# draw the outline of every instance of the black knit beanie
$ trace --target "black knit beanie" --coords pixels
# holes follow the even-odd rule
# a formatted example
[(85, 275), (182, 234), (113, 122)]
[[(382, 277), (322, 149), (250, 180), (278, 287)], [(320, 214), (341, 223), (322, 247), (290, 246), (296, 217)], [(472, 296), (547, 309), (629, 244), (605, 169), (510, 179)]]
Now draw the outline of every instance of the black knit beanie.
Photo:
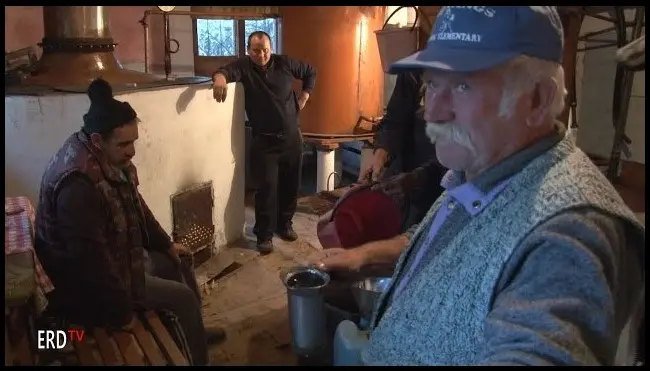
[(129, 103), (119, 101), (114, 99), (110, 84), (101, 78), (93, 80), (88, 89), (87, 92), (91, 102), (89, 110), (83, 117), (84, 122), (83, 129), (88, 134), (96, 133), (103, 134), (109, 133), (114, 129), (128, 123), (137, 118), (137, 114)]

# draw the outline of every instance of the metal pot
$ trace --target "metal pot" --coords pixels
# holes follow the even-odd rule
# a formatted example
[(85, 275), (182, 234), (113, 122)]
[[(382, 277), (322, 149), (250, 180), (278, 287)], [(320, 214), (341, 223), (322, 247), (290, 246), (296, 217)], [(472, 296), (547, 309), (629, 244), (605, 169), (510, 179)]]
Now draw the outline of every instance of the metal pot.
[(330, 283), (330, 278), (327, 273), (312, 267), (295, 267), (286, 274), (283, 281), (287, 291), (289, 314), (294, 352), (299, 355), (310, 355), (323, 349), (327, 343), (326, 320), (326, 309), (322, 290)]
[(380, 295), (388, 288), (392, 280), (390, 277), (374, 277), (355, 282), (352, 287), (353, 295), (359, 308), (360, 314), (364, 319), (369, 320)]

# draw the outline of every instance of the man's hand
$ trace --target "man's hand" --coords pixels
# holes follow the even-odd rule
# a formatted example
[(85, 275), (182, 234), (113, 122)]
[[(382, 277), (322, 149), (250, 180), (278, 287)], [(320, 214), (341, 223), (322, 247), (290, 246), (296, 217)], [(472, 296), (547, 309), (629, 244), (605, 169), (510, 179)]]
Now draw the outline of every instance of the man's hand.
[(381, 191), (391, 197), (401, 206), (403, 206), (407, 199), (409, 194), (411, 194), (423, 186), (426, 181), (426, 172), (418, 169), (408, 173), (402, 173), (391, 177), (373, 186), (371, 189)]
[(302, 110), (305, 106), (308, 100), (309, 100), (310, 95), (308, 92), (304, 92), (304, 90), (300, 95), (298, 99), (299, 110)]
[(224, 102), (227, 96), (227, 83), (226, 79), (224, 75), (220, 73), (213, 74), (213, 87), (212, 85), (214, 99), (218, 102)]
[(170, 246), (169, 253), (179, 264), (180, 262), (180, 256), (183, 255), (187, 255), (191, 254), (191, 251), (185, 246), (181, 244), (175, 243), (174, 242), (171, 248)]
[(339, 271), (358, 272), (365, 264), (366, 259), (363, 250), (355, 249), (331, 248), (329, 249), (324, 249), (320, 255), (316, 260), (316, 266), (320, 269), (326, 271)]
[(371, 161), (368, 162), (368, 166), (361, 170), (358, 178), (358, 182), (362, 183), (368, 181), (378, 181), (378, 180), (385, 169), (386, 164), (388, 161), (389, 156), (387, 151), (383, 148), (379, 148), (374, 151)]

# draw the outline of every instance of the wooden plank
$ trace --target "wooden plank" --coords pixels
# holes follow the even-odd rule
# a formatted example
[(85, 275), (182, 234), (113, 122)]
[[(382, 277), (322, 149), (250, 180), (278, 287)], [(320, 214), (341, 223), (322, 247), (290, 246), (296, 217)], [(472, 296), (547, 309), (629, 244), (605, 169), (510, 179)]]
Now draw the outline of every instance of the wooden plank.
[(234, 262), (234, 260), (231, 255), (227, 254), (220, 253), (207, 260), (206, 262), (195, 269), (196, 280), (198, 285), (199, 289), (203, 289), (203, 286), (213, 279)]
[(15, 351), (14, 358), (15, 365), (22, 366), (32, 366), (33, 364), (32, 356), (29, 348), (29, 344), (26, 337), (24, 336), (20, 338), (15, 347)]
[(117, 345), (114, 340), (110, 339), (105, 330), (100, 328), (94, 328), (94, 336), (97, 342), (97, 344), (105, 365), (124, 366), (124, 360)]
[(33, 356), (30, 348), (29, 339), (27, 333), (27, 327), (24, 307), (10, 308), (9, 322), (8, 326), (10, 327), (11, 334), (14, 341), (12, 349), (14, 350), (14, 361), (16, 365), (33, 365)]
[(125, 361), (126, 365), (133, 366), (146, 366), (145, 357), (136, 340), (134, 336), (127, 332), (121, 331), (113, 333), (113, 338), (115, 339)]
[(102, 361), (95, 356), (94, 347), (92, 344), (92, 340), (89, 336), (85, 336), (81, 342), (78, 341), (74, 342), (74, 346), (79, 362), (83, 366), (94, 366), (103, 365)]
[(9, 341), (8, 330), (6, 324), (5, 327), (5, 366), (12, 366), (13, 364), (13, 358), (11, 346)]
[(147, 311), (145, 315), (146, 320), (151, 327), (156, 336), (160, 342), (169, 359), (170, 363), (175, 366), (187, 366), (189, 363), (171, 337), (171, 336), (158, 317), (156, 313), (152, 311)]
[(137, 321), (132, 331), (139, 343), (149, 362), (153, 366), (164, 366), (168, 364), (164, 357), (154, 339), (150, 333), (146, 330), (140, 320)]

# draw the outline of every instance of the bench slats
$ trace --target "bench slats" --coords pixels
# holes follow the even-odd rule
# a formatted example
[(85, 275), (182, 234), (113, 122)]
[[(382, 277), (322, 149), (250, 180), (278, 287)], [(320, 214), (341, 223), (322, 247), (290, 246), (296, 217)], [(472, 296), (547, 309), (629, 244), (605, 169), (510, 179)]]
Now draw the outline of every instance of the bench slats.
[[(109, 333), (106, 329), (98, 328), (88, 331), (81, 342), (73, 342), (74, 352), (55, 358), (66, 364), (80, 364), (85, 366), (102, 365), (189, 365), (189, 363), (154, 310), (148, 311), (141, 320), (137, 320), (135, 325), (132, 329)], [(5, 318), (5, 365), (33, 365), (38, 362), (36, 357), (37, 353), (31, 352), (36, 349), (36, 344), (32, 344), (33, 340), (28, 334), (27, 314), (21, 310), (9, 311)], [(77, 329), (82, 326), (72, 326)]]
[(147, 365), (143, 354), (134, 336), (127, 332), (122, 331), (118, 331), (113, 333), (113, 337), (116, 341), (119, 348), (124, 358), (126, 365), (133, 366), (142, 366)]
[(146, 330), (140, 320), (137, 320), (136, 324), (131, 332), (134, 334), (146, 356), (152, 366), (164, 366), (168, 364), (164, 357), (151, 334)]
[(173, 340), (155, 312), (151, 311), (146, 311), (145, 316), (146, 320), (149, 324), (155, 334), (162, 344), (161, 345), (169, 356), (171, 365), (176, 366), (185, 366), (189, 365), (189, 361), (185, 358), (176, 344)]
[(92, 344), (92, 339), (86, 337), (80, 342), (74, 342), (74, 347), (80, 364), (84, 366), (93, 366), (102, 365), (102, 361), (95, 356), (94, 347)]
[(93, 334), (97, 342), (98, 347), (102, 356), (105, 365), (124, 366), (124, 360), (117, 345), (114, 340), (110, 339), (105, 330), (101, 328), (95, 328)]

